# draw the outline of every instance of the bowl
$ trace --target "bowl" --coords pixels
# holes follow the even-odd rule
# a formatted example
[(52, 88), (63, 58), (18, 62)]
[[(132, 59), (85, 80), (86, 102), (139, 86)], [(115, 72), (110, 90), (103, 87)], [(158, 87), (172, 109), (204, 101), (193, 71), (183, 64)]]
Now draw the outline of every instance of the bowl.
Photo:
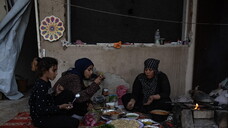
[(112, 120), (117, 119), (120, 117), (118, 116), (122, 114), (122, 113), (118, 111), (111, 109), (106, 109), (108, 110), (103, 110), (102, 115), (101, 117), (105, 120)]
[(107, 108), (111, 108), (111, 109), (115, 107), (115, 102), (107, 102), (106, 105)]
[(140, 114), (134, 113), (127, 113), (126, 116), (126, 118), (131, 119), (138, 119), (139, 115)]
[(154, 110), (150, 111), (151, 118), (155, 121), (160, 122), (161, 122), (167, 119), (168, 116), (170, 112), (163, 110)]

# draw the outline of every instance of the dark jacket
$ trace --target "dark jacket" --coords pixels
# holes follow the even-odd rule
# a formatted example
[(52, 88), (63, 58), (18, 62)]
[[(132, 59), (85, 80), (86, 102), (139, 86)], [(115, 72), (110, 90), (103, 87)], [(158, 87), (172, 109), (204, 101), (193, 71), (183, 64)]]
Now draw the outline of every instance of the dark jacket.
[(47, 82), (41, 79), (37, 79), (39, 80), (36, 80), (35, 84), (33, 87), (31, 95), (29, 101), (30, 109), (30, 113), (32, 120), (34, 124), (38, 124), (38, 126), (43, 123), (42, 122), (43, 117), (45, 117), (57, 114), (61, 111), (60, 110), (57, 105), (54, 104), (54, 100), (52, 95), (49, 93), (48, 92), (51, 87), (51, 85), (50, 81)]

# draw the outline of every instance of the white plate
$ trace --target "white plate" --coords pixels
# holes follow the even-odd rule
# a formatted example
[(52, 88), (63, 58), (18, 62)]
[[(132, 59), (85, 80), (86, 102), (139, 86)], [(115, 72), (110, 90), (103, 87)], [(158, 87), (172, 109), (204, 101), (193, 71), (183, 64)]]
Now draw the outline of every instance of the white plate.
[[(158, 125), (159, 123), (151, 119), (137, 119), (145, 125)], [(149, 123), (146, 123), (147, 122)]]
[[(137, 120), (134, 121), (137, 121), (140, 126), (139, 127), (139, 128), (143, 128), (144, 124)], [(116, 119), (119, 120), (128, 120), (129, 121), (134, 119), (130, 119), (122, 118), (120, 119)], [(113, 121), (117, 121), (115, 120), (111, 120), (106, 123), (109, 124)]]
[[(116, 110), (112, 109), (106, 109), (108, 110), (103, 110), (102, 113), (101, 118), (107, 121), (119, 118), (119, 115), (124, 114), (123, 112), (120, 112)], [(116, 112), (119, 114), (110, 115), (109, 113), (112, 112)]]
[(147, 125), (145, 126), (143, 127), (145, 128), (161, 128), (159, 126)]

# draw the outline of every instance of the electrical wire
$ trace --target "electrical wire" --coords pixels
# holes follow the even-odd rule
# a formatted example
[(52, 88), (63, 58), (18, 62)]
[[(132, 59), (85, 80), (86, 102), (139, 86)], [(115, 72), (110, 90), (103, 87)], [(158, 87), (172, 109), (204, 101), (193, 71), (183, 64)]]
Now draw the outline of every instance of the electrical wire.
[[(224, 23), (225, 24), (213, 23), (194, 23), (178, 21), (171, 20), (157, 19), (144, 17), (134, 16), (122, 14), (111, 12), (100, 10), (90, 8), (77, 5), (72, 5), (71, 3), (71, 7), (75, 7), (77, 8), (86, 10), (96, 12), (107, 14), (112, 15), (124, 17), (137, 19), (144, 20), (154, 21), (163, 22), (169, 23), (184, 24), (182, 23), (186, 24), (190, 24), (203, 25), (208, 25), (223, 26), (228, 26), (228, 24)], [(63, 4), (67, 5), (68, 4), (64, 2)], [(61, 2), (57, 1), (55, 2), (59, 2), (59, 3)]]

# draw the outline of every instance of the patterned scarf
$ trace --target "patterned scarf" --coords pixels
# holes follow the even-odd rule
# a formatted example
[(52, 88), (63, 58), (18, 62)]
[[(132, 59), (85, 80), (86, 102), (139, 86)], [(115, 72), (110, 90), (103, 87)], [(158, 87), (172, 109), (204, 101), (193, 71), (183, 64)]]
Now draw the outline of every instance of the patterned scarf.
[(150, 95), (154, 95), (156, 92), (158, 78), (156, 74), (158, 73), (156, 73), (154, 77), (152, 79), (148, 79), (145, 74), (141, 74), (139, 77), (139, 79), (142, 85), (142, 90), (144, 95), (143, 99), (143, 103), (146, 103)]

